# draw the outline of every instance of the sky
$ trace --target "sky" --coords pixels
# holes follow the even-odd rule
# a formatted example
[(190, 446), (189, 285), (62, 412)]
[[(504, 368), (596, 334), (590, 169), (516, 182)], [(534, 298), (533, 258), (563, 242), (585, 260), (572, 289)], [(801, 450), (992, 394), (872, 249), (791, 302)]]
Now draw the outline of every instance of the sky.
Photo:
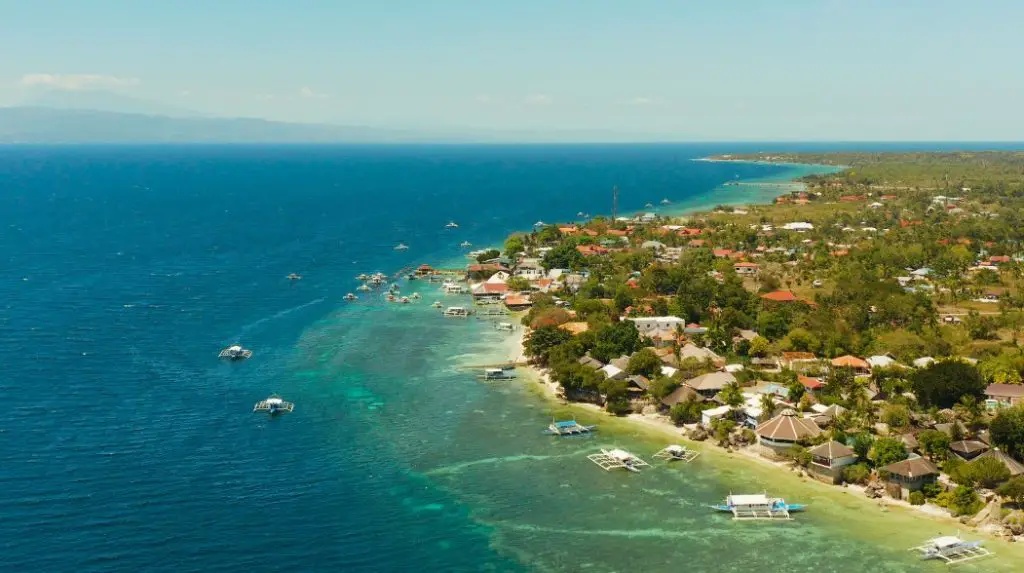
[(47, 90), (66, 92), (105, 91), (210, 115), (395, 128), (566, 131), (584, 139), (606, 133), (637, 134), (682, 141), (718, 140), (1017, 141), (1024, 139), (1024, 75), (1019, 72), (1024, 51), (1024, 2), (1017, 0), (545, 0), (291, 0), (287, 2), (226, 0), (0, 0), (0, 105), (19, 105)]

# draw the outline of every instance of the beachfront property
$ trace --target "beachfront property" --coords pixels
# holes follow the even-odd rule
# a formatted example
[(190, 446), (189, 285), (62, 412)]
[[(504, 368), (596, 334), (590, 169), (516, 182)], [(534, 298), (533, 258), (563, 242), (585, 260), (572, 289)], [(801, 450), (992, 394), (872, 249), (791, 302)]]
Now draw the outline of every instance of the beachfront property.
[(940, 473), (938, 467), (930, 461), (921, 457), (907, 459), (882, 467), (881, 471), (887, 476), (888, 488), (890, 495), (898, 499), (908, 499), (910, 492), (919, 491), (926, 485), (936, 482)]
[(809, 472), (817, 478), (830, 483), (836, 484), (841, 483), (842, 469), (857, 462), (857, 456), (853, 449), (834, 440), (830, 440), (812, 448), (808, 452), (812, 458), (808, 468)]
[(822, 430), (812, 418), (801, 417), (794, 409), (786, 409), (780, 414), (758, 426), (755, 431), (758, 437), (759, 452), (764, 456), (774, 459), (786, 459), (789, 449), (802, 442), (808, 441), (821, 434)]
[(958, 440), (950, 443), (949, 449), (961, 459), (967, 461), (972, 460), (989, 450), (989, 446), (983, 442), (976, 440)]
[(727, 385), (736, 383), (736, 378), (732, 373), (721, 371), (708, 373), (682, 382), (685, 386), (689, 387), (706, 398), (712, 398), (724, 389)]
[(672, 316), (657, 316), (653, 317), (628, 317), (626, 318), (634, 323), (640, 335), (652, 338), (663, 335), (674, 336), (677, 331), (681, 331), (686, 325), (686, 321), (680, 317)]

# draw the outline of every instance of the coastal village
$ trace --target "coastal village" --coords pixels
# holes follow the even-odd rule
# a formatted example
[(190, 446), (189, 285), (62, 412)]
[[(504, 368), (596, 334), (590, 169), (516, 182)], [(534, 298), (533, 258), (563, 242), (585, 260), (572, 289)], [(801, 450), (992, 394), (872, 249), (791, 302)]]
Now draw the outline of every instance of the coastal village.
[[(479, 305), (501, 305), (522, 317), (524, 354), (560, 398), (675, 426), (688, 438), (765, 459), (814, 479), (859, 491), (881, 503), (909, 504), (1011, 540), (1024, 540), (1024, 294), (1022, 287), (1024, 221), (1024, 153), (860, 154), (726, 156), (714, 159), (844, 165), (833, 174), (812, 176), (768, 205), (725, 207), (677, 218), (645, 213), (549, 225), (539, 222), (531, 232), (510, 236), (501, 250), (478, 251), (467, 268), (468, 292)], [(435, 270), (425, 265), (415, 272), (430, 278)]]

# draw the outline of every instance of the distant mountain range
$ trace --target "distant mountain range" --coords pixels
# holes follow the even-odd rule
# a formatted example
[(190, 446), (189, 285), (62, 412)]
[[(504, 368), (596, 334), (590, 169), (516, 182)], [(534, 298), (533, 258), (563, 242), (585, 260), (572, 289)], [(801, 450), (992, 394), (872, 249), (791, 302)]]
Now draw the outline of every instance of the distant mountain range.
[(426, 134), (372, 128), (276, 122), (259, 119), (237, 118), (177, 117), (78, 109), (21, 106), (0, 108), (0, 144), (166, 143), (383, 143), (439, 141), (437, 137)]

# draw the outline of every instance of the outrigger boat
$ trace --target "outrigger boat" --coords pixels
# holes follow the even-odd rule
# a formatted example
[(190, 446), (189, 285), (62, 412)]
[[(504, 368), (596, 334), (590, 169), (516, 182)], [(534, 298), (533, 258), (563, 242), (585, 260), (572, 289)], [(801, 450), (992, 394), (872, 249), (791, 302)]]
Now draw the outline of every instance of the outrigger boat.
[(347, 293), (343, 298), (344, 300), (349, 301), (354, 301), (358, 299), (358, 298), (355, 294), (351, 293)]
[(700, 453), (696, 451), (688, 449), (686, 446), (674, 444), (668, 446), (656, 453), (653, 457), (659, 459), (663, 459), (667, 461), (683, 461), (688, 463), (694, 460)]
[(597, 425), (581, 425), (575, 419), (566, 421), (557, 421), (553, 419), (551, 424), (545, 431), (546, 434), (562, 436), (579, 435), (588, 434), (592, 432), (596, 429)]
[(723, 504), (709, 506), (718, 511), (732, 513), (734, 520), (782, 519), (791, 519), (790, 513), (804, 510), (806, 506), (802, 504), (787, 504), (783, 498), (771, 498), (764, 494), (756, 494), (752, 495), (729, 495)]
[(993, 555), (991, 551), (983, 547), (981, 541), (964, 541), (958, 532), (956, 536), (941, 536), (927, 540), (924, 544), (910, 549), (921, 553), (923, 559), (927, 560), (934, 559), (942, 560), (948, 565), (953, 565), (976, 559)]
[(459, 226), (458, 224), (453, 221), (451, 221), (444, 226), (449, 229), (454, 228), (458, 228)]
[(222, 350), (218, 355), (219, 358), (234, 361), (242, 360), (250, 358), (253, 354), (251, 350), (245, 349), (239, 345), (232, 345)]
[(360, 273), (356, 278), (357, 280), (362, 281), (366, 281), (370, 279), (370, 275), (364, 274), (366, 273)]
[(443, 306), (441, 302), (439, 301), (435, 301), (431, 306), (434, 308), (440, 309)]
[(280, 396), (275, 394), (255, 404), (253, 412), (265, 412), (271, 415), (273, 415), (284, 412), (292, 412), (294, 408), (294, 404), (283, 400)]
[(620, 468), (639, 473), (641, 467), (650, 465), (642, 459), (624, 450), (618, 449), (606, 450), (602, 449), (599, 453), (592, 454), (587, 456), (591, 461), (603, 469), (607, 471)]
[(409, 247), (403, 243), (399, 243), (398, 245), (394, 247), (394, 250), (405, 250), (409, 249)]
[(514, 325), (509, 322), (500, 322), (495, 324), (495, 329), (499, 331), (508, 332), (512, 332), (514, 329)]
[(460, 245), (461, 248), (468, 248), (472, 246), (472, 243), (468, 241), (463, 241)]
[(293, 281), (296, 280), (301, 280), (302, 276), (298, 274), (294, 273), (290, 273), (286, 278)]
[(418, 292), (414, 292), (411, 296), (412, 299), (418, 300), (422, 297), (421, 296)]
[(369, 291), (372, 289), (371, 288), (368, 284), (364, 283), (357, 287), (358, 292), (359, 291)]
[(408, 296), (402, 296), (399, 300), (400, 303), (403, 304), (408, 304), (411, 302)]
[(395, 302), (398, 300), (397, 299), (394, 294), (390, 293), (386, 296), (386, 300), (389, 302)]
[(478, 379), (486, 381), (501, 380), (510, 380), (516, 377), (505, 369), (501, 368), (486, 368), (483, 373), (477, 376)]
[(662, 205), (667, 205), (671, 204), (671, 201), (666, 198), (664, 198), (661, 202)]
[(445, 317), (467, 318), (470, 315), (471, 311), (463, 307), (448, 307), (443, 313)]

